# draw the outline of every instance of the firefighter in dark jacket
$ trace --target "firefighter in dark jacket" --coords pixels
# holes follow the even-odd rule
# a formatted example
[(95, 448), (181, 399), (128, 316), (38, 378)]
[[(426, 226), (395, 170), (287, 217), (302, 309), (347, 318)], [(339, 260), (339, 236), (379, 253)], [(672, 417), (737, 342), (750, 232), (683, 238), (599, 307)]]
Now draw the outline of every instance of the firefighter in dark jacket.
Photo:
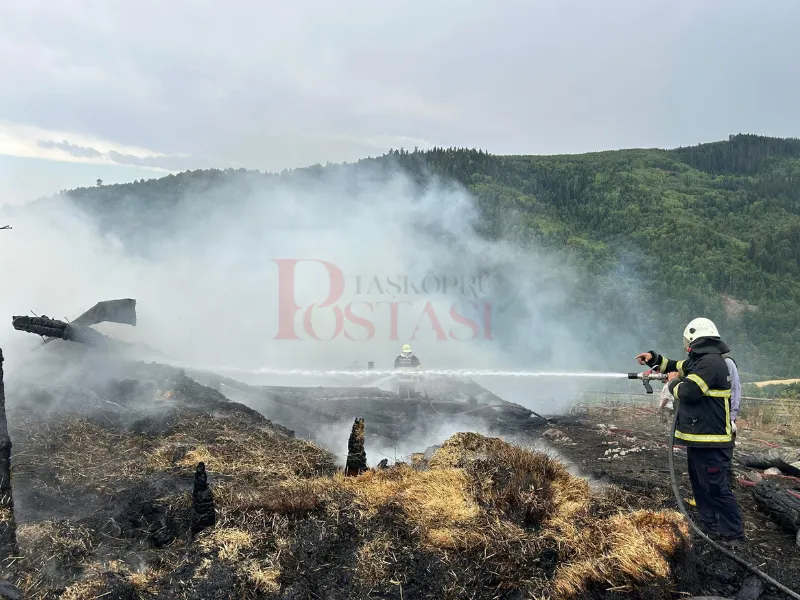
[(699, 515), (700, 527), (707, 533), (717, 534), (725, 541), (737, 544), (745, 539), (739, 506), (730, 486), (729, 475), (734, 444), (731, 422), (731, 382), (729, 370), (723, 355), (731, 350), (721, 338), (715, 324), (707, 318), (698, 318), (691, 321), (685, 329), (683, 339), (688, 355), (685, 360), (671, 360), (653, 351), (641, 353), (636, 358), (639, 362), (668, 375), (668, 389), (676, 401), (678, 417), (674, 443), (687, 446), (689, 476)]
[(416, 383), (417, 379), (412, 370), (417, 370), (421, 369), (421, 364), (419, 358), (413, 354), (411, 347), (408, 343), (402, 346), (401, 352), (396, 358), (394, 364), (394, 368), (398, 370), (405, 371), (398, 376), (398, 390), (399, 394), (408, 397), (416, 393)]

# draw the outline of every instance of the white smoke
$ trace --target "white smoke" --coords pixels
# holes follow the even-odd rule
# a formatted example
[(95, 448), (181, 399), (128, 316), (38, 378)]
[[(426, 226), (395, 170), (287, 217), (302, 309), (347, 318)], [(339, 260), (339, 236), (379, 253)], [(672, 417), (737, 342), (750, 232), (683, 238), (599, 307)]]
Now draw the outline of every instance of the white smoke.
[[(566, 310), (579, 278), (567, 260), (513, 240), (488, 241), (475, 233), (479, 218), (473, 198), (464, 188), (444, 182), (421, 189), (397, 169), (386, 177), (379, 169), (361, 164), (356, 172), (347, 168), (324, 169), (320, 175), (280, 177), (233, 174), (199, 192), (187, 187), (179, 206), (171, 212), (128, 190), (126, 223), (116, 223), (117, 229), (140, 230), (136, 239), (103, 231), (63, 196), (5, 213), (14, 228), (0, 235), (0, 316), (0, 345), (7, 349), (8, 368), (26, 359), (23, 352), (38, 343), (36, 337), (10, 329), (10, 316), (33, 312), (60, 319), (74, 318), (100, 300), (129, 297), (138, 299), (138, 327), (104, 324), (97, 328), (123, 340), (145, 343), (181, 363), (205, 368), (230, 367), (256, 371), (264, 366), (282, 369), (339, 369), (374, 361), (375, 369), (390, 369), (403, 343), (410, 343), (425, 367), (440, 369), (529, 369), (587, 371), (589, 366), (624, 371), (638, 347), (619, 347), (619, 339), (606, 339), (588, 311)], [(501, 396), (540, 411), (558, 410), (588, 384), (581, 380), (527, 381), (486, 378), (478, 380)], [(323, 380), (255, 376), (241, 378), (259, 384), (324, 385)], [(334, 306), (322, 307), (332, 288), (331, 271), (319, 261), (326, 261), (345, 286)], [(281, 314), (281, 289), (300, 309), (293, 315)], [(300, 259), (293, 269), (293, 290), (278, 264)], [(321, 340), (314, 340), (304, 325), (303, 314), (314, 303), (311, 326)], [(166, 233), (142, 226), (144, 220), (169, 227)], [(293, 329), (298, 339), (275, 339)], [(510, 213), (507, 220), (512, 223), (524, 216)], [(391, 318), (392, 301), (398, 309), (396, 321)]]

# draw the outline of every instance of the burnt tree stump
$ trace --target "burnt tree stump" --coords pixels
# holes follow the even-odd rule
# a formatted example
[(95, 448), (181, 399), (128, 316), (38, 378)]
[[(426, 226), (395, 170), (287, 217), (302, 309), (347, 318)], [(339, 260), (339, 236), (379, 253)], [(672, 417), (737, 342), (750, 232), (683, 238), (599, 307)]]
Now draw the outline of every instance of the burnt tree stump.
[(213, 527), (216, 523), (216, 515), (213, 495), (213, 491), (208, 484), (207, 475), (204, 462), (199, 462), (196, 468), (194, 479), (194, 484), (192, 497), (193, 503), (193, 510), (191, 522), (191, 532), (192, 536), (209, 527)]
[(11, 471), (11, 449), (12, 445), (8, 431), (3, 378), (3, 359), (2, 349), (0, 349), (0, 560), (4, 560), (16, 554), (17, 547), (16, 540), (16, 527), (14, 515), (14, 505), (12, 492)]
[(357, 417), (354, 422), (348, 442), (348, 454), (345, 469), (345, 476), (356, 476), (368, 470), (364, 443), (365, 439), (364, 435), (365, 431), (365, 427), (364, 418)]

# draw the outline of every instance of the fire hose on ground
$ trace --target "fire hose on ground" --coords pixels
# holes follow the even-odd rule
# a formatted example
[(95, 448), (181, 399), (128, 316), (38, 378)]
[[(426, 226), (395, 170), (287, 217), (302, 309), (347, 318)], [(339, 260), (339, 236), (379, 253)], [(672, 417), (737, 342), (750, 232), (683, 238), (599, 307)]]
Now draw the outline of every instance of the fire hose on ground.
[[(754, 566), (741, 557), (714, 541), (699, 528), (690, 517), (682, 500), (675, 473), (673, 444), (678, 418), (678, 409), (674, 415), (667, 442), (668, 454), (668, 464), (672, 489), (679, 510), (686, 519), (692, 530), (715, 549), (742, 566), (768, 583), (795, 600), (800, 600), (800, 595), (779, 582)], [(643, 379), (646, 388), (650, 387), (647, 380), (652, 379), (664, 380), (663, 374), (629, 374), (629, 379)]]

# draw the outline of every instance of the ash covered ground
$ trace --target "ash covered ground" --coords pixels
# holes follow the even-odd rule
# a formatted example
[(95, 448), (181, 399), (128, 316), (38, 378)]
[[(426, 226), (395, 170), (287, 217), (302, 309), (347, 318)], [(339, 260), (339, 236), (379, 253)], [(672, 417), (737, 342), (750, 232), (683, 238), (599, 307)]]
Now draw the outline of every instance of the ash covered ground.
[[(621, 505), (620, 509), (645, 508), (653, 510), (676, 508), (670, 483), (666, 452), (669, 424), (661, 422), (654, 407), (623, 405), (584, 407), (543, 432), (544, 438), (577, 467), (580, 473), (597, 481), (606, 482), (626, 490), (629, 503)], [(754, 480), (760, 480), (762, 485), (795, 495), (800, 491), (800, 478), (779, 474), (769, 475), (760, 469), (748, 468), (741, 463), (745, 456), (760, 455), (776, 447), (793, 454), (798, 451), (797, 440), (788, 427), (763, 427), (739, 418), (737, 446), (734, 452), (734, 480), (732, 486), (742, 511), (748, 545), (738, 553), (752, 564), (793, 590), (800, 590), (800, 545), (796, 542), (800, 523), (800, 504), (792, 505), (791, 524), (770, 517), (756, 499)], [(740, 566), (700, 540), (695, 545), (698, 574), (702, 582), (702, 595), (734, 598), (749, 574)], [(685, 451), (675, 446), (675, 464), (684, 499), (692, 499)], [(784, 594), (768, 587), (763, 592), (762, 599), (787, 598)], [(695, 519), (697, 511), (689, 505), (687, 509)]]
[[(266, 388), (157, 364), (124, 360), (87, 349), (61, 352), (76, 346), (56, 341), (53, 351), (6, 378), (9, 427), (13, 443), (13, 478), (19, 554), (4, 566), (4, 576), (32, 599), (135, 598), (670, 598), (716, 594), (733, 597), (746, 578), (745, 570), (694, 540), (670, 498), (663, 441), (666, 430), (651, 413), (587, 414), (548, 423), (469, 385), (445, 392), (440, 404), (403, 401), (389, 393), (345, 391), (329, 402), (306, 391)], [(738, 486), (751, 546), (745, 553), (757, 565), (795, 589), (800, 586), (794, 538), (756, 508), (750, 487)], [(365, 417), (368, 461), (372, 467), (383, 457), (369, 451), (413, 437), (421, 446), (357, 477), (344, 477), (342, 455), (347, 453), (349, 428), (337, 439), (309, 440), (320, 422), (352, 423), (355, 417)], [(207, 472), (215, 504), (213, 524), (192, 535), (198, 518), (192, 497), (196, 468), (202, 461)], [(446, 400), (458, 399), (474, 413), (454, 415), (462, 410)], [(622, 458), (608, 458), (612, 448), (629, 448)], [(502, 413), (483, 414), (488, 405), (504, 406)], [(459, 429), (434, 440), (448, 424)], [(791, 489), (794, 480), (781, 477), (781, 483)], [(781, 597), (767, 589), (762, 598)]]

